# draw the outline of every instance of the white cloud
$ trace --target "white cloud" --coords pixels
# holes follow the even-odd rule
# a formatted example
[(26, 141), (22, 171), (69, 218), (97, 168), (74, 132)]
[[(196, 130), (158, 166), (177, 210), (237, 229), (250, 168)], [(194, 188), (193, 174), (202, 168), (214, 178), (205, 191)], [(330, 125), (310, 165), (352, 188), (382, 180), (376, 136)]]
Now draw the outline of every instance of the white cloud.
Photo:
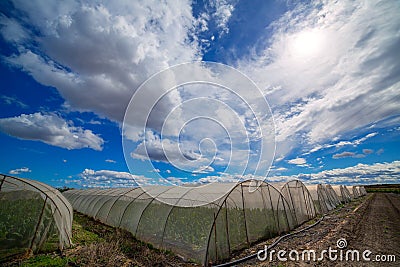
[(28, 105), (25, 104), (19, 100), (15, 97), (13, 97), (2, 95), (0, 97), (6, 105), (15, 105), (19, 107), (24, 109), (28, 108)]
[(356, 154), (353, 152), (341, 152), (343, 153), (336, 154), (331, 157), (335, 159), (339, 158), (352, 157)]
[(344, 152), (333, 155), (332, 158), (335, 159), (351, 157), (356, 158), (362, 158), (366, 156), (363, 154), (357, 154), (353, 152), (344, 151)]
[(297, 158), (289, 160), (288, 159), (288, 163), (296, 165), (302, 165), (306, 164), (306, 160), (303, 158)]
[[(389, 163), (359, 164), (351, 167), (326, 170), (317, 173), (286, 176), (273, 176), (263, 177), (251, 175), (240, 176), (225, 174), (216, 176), (216, 175), (207, 176), (193, 181), (187, 181), (183, 178), (170, 177), (166, 178), (170, 182), (181, 185), (186, 184), (204, 184), (218, 182), (235, 182), (249, 179), (264, 180), (272, 183), (285, 182), (295, 179), (299, 179), (308, 184), (318, 183), (339, 184), (345, 184), (349, 185), (356, 184), (395, 183), (400, 179), (400, 161), (394, 161)], [(137, 185), (136, 181), (141, 185), (150, 184), (153, 180), (143, 176), (133, 175), (129, 173), (107, 170), (101, 170), (97, 171), (90, 169), (86, 169), (79, 175), (79, 179), (74, 180), (78, 185), (86, 187), (132, 187)], [(73, 180), (64, 180), (67, 182)]]
[(16, 43), (26, 40), (28, 36), (27, 29), (24, 29), (16, 20), (7, 17), (2, 14), (0, 14), (0, 20), (1, 34), (4, 38), (6, 40), (9, 42)]
[(389, 163), (375, 163), (370, 165), (361, 163), (351, 167), (339, 169), (334, 169), (320, 172), (311, 176), (311, 180), (316, 182), (337, 183), (354, 183), (361, 184), (384, 183), (393, 183), (397, 182), (400, 178), (400, 161), (394, 161)]
[(309, 151), (305, 153), (304, 154), (304, 155), (308, 154), (313, 153), (320, 150), (334, 147), (339, 148), (346, 146), (352, 146), (356, 147), (364, 142), (369, 139), (379, 134), (377, 132), (373, 132), (368, 134), (363, 137), (356, 139), (352, 141), (341, 141), (336, 143), (330, 144), (329, 143), (322, 145), (318, 145)]
[(27, 167), (21, 167), (23, 168), (14, 169), (9, 171), (9, 174), (16, 175), (23, 173), (27, 173), (32, 171)]
[(102, 138), (95, 134), (90, 130), (86, 130), (80, 127), (73, 126), (72, 122), (68, 122), (54, 113), (45, 114), (39, 113), (32, 114), (23, 114), (17, 117), (3, 118), (0, 119), (0, 130), (7, 134), (21, 139), (41, 141), (47, 144), (68, 149), (74, 149), (89, 148), (100, 151), (104, 142)]
[(116, 163), (116, 161), (111, 159), (106, 159), (105, 161), (109, 163)]
[[(274, 33), (261, 51), (237, 62), (237, 66), (257, 82), (262, 88), (274, 110), (278, 145), (278, 159), (299, 146), (308, 151), (326, 147), (326, 143), (335, 138), (345, 139), (349, 131), (362, 128), (374, 121), (378, 126), (381, 120), (398, 113), (399, 100), (397, 96), (399, 87), (398, 28), (399, 24), (396, 2), (369, 3), (357, 2), (326, 1), (299, 5), (272, 24), (266, 31)], [(202, 52), (195, 31), (208, 31), (210, 19), (214, 19), (221, 32), (226, 32), (236, 4), (228, 1), (214, 1), (210, 4), (216, 12), (209, 16), (203, 14), (194, 19), (191, 1), (163, 2), (156, 1), (108, 2), (92, 4), (69, 0), (58, 3), (46, 3), (39, 1), (16, 1), (14, 5), (24, 16), (19, 19), (0, 17), (3, 38), (15, 46), (16, 53), (3, 59), (9, 64), (22, 70), (44, 85), (55, 87), (66, 101), (65, 106), (78, 111), (92, 111), (101, 116), (121, 123), (128, 102), (137, 87), (151, 75), (171, 65), (199, 58)], [(191, 140), (186, 139), (183, 148), (177, 149), (177, 142), (174, 138), (185, 120), (185, 112), (181, 112), (168, 127), (169, 136), (162, 141), (153, 138), (147, 143), (140, 142), (131, 155), (137, 159), (152, 159), (166, 162), (165, 150), (173, 160), (190, 163), (199, 158), (199, 141), (206, 134), (213, 136), (218, 152), (213, 163), (223, 165), (233, 158), (236, 165), (247, 163), (246, 149), (239, 145), (229, 149), (218, 147), (225, 142), (219, 130), (208, 126), (188, 128), (184, 129)], [(31, 137), (25, 131), (24, 136), (70, 149), (84, 147), (100, 150), (104, 141), (92, 132), (72, 125), (64, 121), (66, 132), (61, 138), (38, 134), (41, 138)], [(255, 128), (251, 118), (241, 111), (237, 117), (229, 116), (229, 111), (210, 106), (210, 112), (218, 111), (218, 120), (228, 127), (232, 137), (259, 138), (259, 131), (232, 131), (242, 121), (251, 128)], [(169, 111), (186, 99), (185, 92), (179, 91), (167, 96), (167, 101), (161, 102), (159, 112), (149, 118), (148, 126), (154, 134), (159, 134), (160, 126)], [(206, 94), (243, 109), (237, 102), (214, 90), (211, 94)], [(129, 135), (131, 140), (140, 141), (144, 133), (133, 125)], [(206, 153), (195, 169), (208, 164), (211, 159)], [(83, 143), (69, 138), (87, 132)], [(343, 141), (334, 146), (353, 145), (357, 142)], [(152, 102), (148, 99), (142, 103), (144, 108)], [(136, 112), (141, 117), (143, 108), (139, 106)], [(292, 164), (303, 165), (300, 158)], [(200, 105), (194, 105), (192, 109), (201, 110)], [(38, 130), (51, 131), (41, 125)], [(398, 118), (390, 123), (399, 123)]]
[(222, 175), (220, 176), (209, 176), (201, 178), (193, 182), (195, 184), (200, 184), (217, 183), (231, 183), (239, 181), (237, 180), (239, 179), (235, 176), (231, 175)]
[[(273, 37), (266, 40), (263, 51), (253, 53), (250, 57), (238, 61), (238, 67), (246, 73), (262, 87), (273, 109), (277, 132), (278, 156), (286, 154), (294, 148), (300, 147), (305, 150), (318, 144), (329, 142), (336, 137), (346, 137), (355, 129), (364, 129), (374, 122), (378, 125), (383, 120), (397, 114), (400, 101), (397, 96), (400, 87), (400, 60), (398, 55), (399, 35), (398, 4), (394, 1), (379, 2), (317, 1), (310, 4), (298, 4), (294, 10), (289, 11), (269, 27), (266, 32), (274, 31)], [(399, 124), (399, 117), (390, 123)]]
[(213, 172), (215, 171), (213, 167), (209, 166), (202, 166), (197, 169), (192, 172), (194, 173), (206, 173)]
[(364, 149), (362, 150), (364, 154), (371, 154), (375, 151), (372, 149)]
[[(101, 1), (96, 4), (84, 3), (70, 0), (59, 4), (35, 2), (15, 2), (15, 8), (27, 15), (15, 20), (23, 31), (28, 32), (31, 27), (36, 31), (28, 34), (32, 40), (20, 39), (14, 40), (16, 53), (4, 59), (8, 64), (21, 69), (43, 85), (55, 87), (66, 101), (64, 107), (73, 110), (94, 112), (101, 117), (106, 117), (117, 122), (121, 122), (130, 98), (145, 80), (159, 71), (175, 64), (200, 59), (202, 51), (196, 33), (208, 30), (208, 22), (211, 18), (220, 32), (227, 33), (229, 20), (234, 10), (235, 2), (225, 1), (216, 1), (209, 4), (215, 12), (194, 18), (192, 12), (192, 2), (183, 0), (178, 2), (138, 1), (127, 3)], [(254, 119), (239, 112), (239, 116), (229, 115), (230, 109), (215, 105), (210, 108), (210, 115), (218, 115), (218, 120), (228, 127), (230, 136), (221, 138), (222, 128), (218, 129), (214, 124), (210, 127), (184, 129), (191, 140), (186, 140), (181, 153), (176, 146), (177, 142), (174, 138), (188, 117), (199, 111), (204, 111), (204, 105), (197, 104), (192, 111), (188, 108), (174, 117), (171, 124), (165, 124), (165, 134), (172, 136), (162, 140), (164, 149), (171, 158), (191, 165), (198, 158), (199, 142), (206, 136), (216, 137), (215, 143), (227, 146), (226, 139), (230, 137), (234, 139), (238, 136), (254, 139), (260, 138), (260, 132), (255, 130)], [(148, 119), (146, 129), (158, 134), (166, 116), (185, 99), (185, 92), (176, 90), (161, 100)], [(161, 148), (161, 142), (155, 140), (146, 144), (147, 154), (143, 143), (139, 143), (131, 155), (138, 160), (150, 158), (157, 161), (166, 161), (166, 157)], [(124, 134), (134, 141), (142, 141), (143, 128), (136, 127), (139, 119), (135, 117), (132, 124)], [(144, 111), (153, 104), (151, 96), (146, 96), (140, 104), (136, 106), (135, 113), (139, 117), (143, 117)], [(215, 164), (228, 164), (231, 155), (229, 150), (217, 147), (225, 157), (218, 155), (215, 159)], [(233, 155), (238, 165), (246, 162), (243, 153), (245, 149), (235, 146)], [(231, 99), (226, 100), (226, 89), (217, 91), (209, 89), (213, 96), (221, 102), (230, 102)], [(209, 164), (214, 159), (205, 154), (194, 168)], [(239, 123), (249, 125), (249, 132), (237, 127)], [(168, 81), (161, 81), (155, 89), (162, 92), (164, 84)], [(244, 102), (239, 105), (233, 101), (230, 105), (243, 110)], [(210, 94), (196, 93), (192, 97), (202, 95), (209, 98)], [(189, 73), (190, 77), (197, 78), (196, 73)], [(29, 29), (23, 25), (30, 25)], [(236, 95), (236, 101), (240, 100)]]
[(270, 170), (272, 171), (285, 171), (288, 169), (284, 167), (278, 167), (280, 168), (274, 168)]
[(376, 163), (368, 165), (360, 163), (354, 166), (329, 170), (325, 170), (317, 173), (309, 174), (303, 174), (287, 176), (275, 176), (267, 177), (266, 181), (275, 182), (284, 182), (299, 178), (303, 182), (309, 184), (317, 183), (340, 184), (345, 184), (349, 185), (358, 184), (393, 183), (398, 183), (400, 176), (400, 161), (394, 161), (392, 162)]
[(166, 180), (167, 180), (171, 183), (175, 185), (183, 185), (186, 183), (182, 180), (186, 180), (183, 178), (171, 177), (167, 177)]
[(122, 172), (109, 170), (100, 170), (96, 171), (91, 169), (86, 169), (81, 173), (79, 174), (79, 178), (76, 182), (80, 185), (84, 187), (133, 187), (139, 185), (137, 184), (143, 185), (147, 184), (150, 180), (150, 179), (143, 176), (135, 175), (126, 172)]
[[(148, 130), (145, 135), (132, 134), (138, 130), (128, 128), (124, 135), (137, 143), (142, 137), (146, 142), (139, 142), (130, 157), (146, 160), (149, 158), (153, 160), (173, 163), (174, 167), (190, 171), (194, 171), (205, 165), (232, 166), (231, 173), (241, 173), (241, 170), (251, 171), (257, 168), (257, 155), (261, 153), (266, 162), (260, 163), (259, 169), (268, 168), (269, 163), (266, 159), (272, 158), (273, 150), (272, 137), (266, 141), (262, 138), (274, 136), (268, 114), (268, 107), (263, 100), (262, 94), (252, 93), (247, 92), (256, 88), (240, 87), (247, 89), (245, 93), (239, 97), (233, 89), (229, 90), (220, 86), (206, 86), (201, 83), (182, 86), (178, 90), (182, 100), (179, 106), (179, 112), (175, 110), (169, 114), (168, 118), (160, 121), (165, 123), (155, 127), (155, 131)], [(245, 82), (233, 74), (232, 71), (223, 69), (212, 74), (204, 70), (204, 73), (198, 73), (201, 68), (189, 67), (183, 71), (193, 71), (196, 75), (196, 79), (203, 80), (208, 76), (216, 76), (216, 81), (223, 84), (224, 78), (232, 83), (238, 80), (240, 84)], [(145, 117), (140, 113), (132, 111), (128, 113), (134, 117), (138, 116)], [(142, 101), (138, 101), (136, 105), (141, 105)], [(164, 113), (157, 117), (165, 117)], [(186, 77), (185, 73), (179, 75)], [(263, 106), (258, 102), (264, 102)]]
[(199, 159), (200, 155), (195, 153), (190, 150), (185, 150), (181, 151), (181, 147), (178, 142), (174, 142), (166, 138), (162, 139), (151, 131), (146, 131), (146, 139), (138, 145), (136, 149), (131, 153), (131, 157), (137, 159), (146, 160), (151, 159), (155, 161), (170, 162), (185, 162), (187, 163)]
[[(223, 0), (212, 0), (204, 4), (205, 11), (198, 15), (198, 16), (194, 23), (200, 34), (214, 28), (218, 31), (218, 35), (221, 37), (225, 34), (229, 33), (229, 29), (228, 24), (231, 17), (235, 9), (237, 1)], [(210, 41), (203, 39), (201, 40), (203, 47), (208, 48), (210, 45)], [(215, 37), (214, 35), (210, 36), (211, 41), (214, 41)]]
[[(2, 31), (2, 36), (18, 49), (17, 53), (5, 58), (6, 62), (25, 71), (41, 84), (55, 87), (71, 108), (76, 110), (91, 111), (115, 121), (121, 122), (128, 102), (135, 90), (142, 82), (155, 73), (171, 65), (198, 59), (199, 50), (197, 43), (189, 40), (194, 30), (191, 2), (186, 0), (172, 2), (146, 1), (137, 1), (125, 3), (104, 1), (94, 4), (71, 0), (61, 3), (43, 3), (39, 1), (15, 1), (14, 6), (26, 15), (21, 18), (9, 20), (2, 17), (1, 22), (7, 25), (7, 31)], [(35, 32), (29, 32), (30, 28), (35, 28)], [(31, 39), (21, 38), (28, 35)], [(31, 25), (27, 29), (24, 25)]]
[(222, 0), (217, 0), (212, 3), (212, 4), (215, 8), (214, 18), (216, 19), (217, 27), (221, 29), (220, 35), (224, 34), (229, 32), (229, 29), (227, 25), (232, 14), (234, 10), (234, 4), (232, 1)]
[(99, 121), (91, 119), (88, 123), (94, 125), (100, 125), (103, 124)]

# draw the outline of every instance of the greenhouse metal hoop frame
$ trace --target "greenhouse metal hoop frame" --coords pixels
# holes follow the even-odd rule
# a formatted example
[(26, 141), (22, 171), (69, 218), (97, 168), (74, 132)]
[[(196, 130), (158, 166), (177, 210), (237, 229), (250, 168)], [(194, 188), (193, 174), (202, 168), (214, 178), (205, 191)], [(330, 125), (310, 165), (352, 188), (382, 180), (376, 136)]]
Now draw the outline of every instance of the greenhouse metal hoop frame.
[[(47, 192), (44, 191), (37, 186), (36, 187), (35, 183), (39, 183), (39, 184), (47, 189), (47, 190), (51, 191), (58, 190), (51, 187), (46, 184), (36, 181), (32, 181), (28, 179), (23, 179), (12, 176), (1, 174), (2, 177), (0, 185), (0, 192), (1, 192), (2, 187), (7, 177), (8, 178), (13, 179), (23, 183), (34, 188), (40, 193), (45, 195), (45, 197), (38, 220), (36, 225), (34, 234), (30, 243), (29, 249), (32, 250), (35, 238), (36, 238), (40, 223), (41, 223), (44, 211), (46, 207), (47, 200), (50, 200), (53, 204), (55, 208), (53, 212), (52, 210), (52, 216), (57, 210), (62, 217), (62, 213), (60, 209), (54, 200), (49, 196)], [(54, 194), (65, 206), (68, 211), (70, 217), (72, 218), (73, 214), (72, 214), (68, 204), (61, 198), (56, 194)], [(67, 236), (69, 245), (73, 244), (72, 243), (71, 238), (73, 238), (69, 235), (68, 231), (64, 231)], [(6, 181), (6, 183), (8, 183), (17, 186), (15, 187), (19, 187), (21, 186), (10, 181)], [(63, 229), (59, 229), (60, 231)]]

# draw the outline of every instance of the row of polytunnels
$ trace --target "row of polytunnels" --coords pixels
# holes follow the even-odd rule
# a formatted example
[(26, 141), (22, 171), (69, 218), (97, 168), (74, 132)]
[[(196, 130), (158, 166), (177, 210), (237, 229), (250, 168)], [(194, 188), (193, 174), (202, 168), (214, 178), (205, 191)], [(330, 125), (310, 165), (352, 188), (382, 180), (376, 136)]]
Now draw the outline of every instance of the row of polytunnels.
[(249, 180), (238, 183), (216, 183), (203, 187), (152, 186), (146, 187), (103, 189), (69, 190), (62, 194), (49, 186), (35, 181), (0, 175), (0, 198), (2, 205), (0, 212), (0, 259), (14, 255), (16, 250), (9, 249), (13, 246), (23, 251), (39, 251), (52, 245), (59, 248), (71, 246), (72, 218), (72, 208), (77, 211), (109, 225), (127, 230), (140, 240), (153, 244), (157, 248), (169, 250), (186, 259), (206, 265), (223, 261), (229, 258), (233, 252), (243, 249), (258, 241), (286, 233), (301, 224), (340, 205), (366, 194), (364, 187), (360, 186), (347, 187), (342, 185), (304, 185), (301, 181), (295, 180), (282, 184), (271, 184), (263, 181)]
[(92, 217), (106, 224), (128, 230), (141, 240), (152, 244), (157, 248), (170, 250), (186, 259), (207, 265), (228, 259), (234, 252), (250, 246), (260, 240), (276, 236), (287, 232), (320, 214), (326, 213), (342, 203), (346, 203), (367, 193), (363, 187), (353, 186), (350, 192), (346, 186), (316, 185), (304, 185), (301, 181), (295, 180), (282, 184), (274, 184), (253, 180), (248, 180), (237, 184), (225, 183), (215, 183), (206, 188), (197, 187), (151, 186), (144, 188), (135, 188), (72, 190), (64, 192), (64, 196), (70, 201), (75, 210)]

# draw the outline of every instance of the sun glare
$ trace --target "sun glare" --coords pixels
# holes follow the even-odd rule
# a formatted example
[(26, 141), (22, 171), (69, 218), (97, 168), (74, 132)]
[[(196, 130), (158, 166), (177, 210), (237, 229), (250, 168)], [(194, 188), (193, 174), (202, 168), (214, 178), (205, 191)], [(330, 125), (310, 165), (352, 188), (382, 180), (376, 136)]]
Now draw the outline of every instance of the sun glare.
[(292, 49), (293, 55), (299, 57), (309, 57), (314, 56), (318, 54), (321, 48), (322, 44), (322, 38), (321, 34), (315, 31), (304, 31), (295, 35), (293, 39), (291, 47)]

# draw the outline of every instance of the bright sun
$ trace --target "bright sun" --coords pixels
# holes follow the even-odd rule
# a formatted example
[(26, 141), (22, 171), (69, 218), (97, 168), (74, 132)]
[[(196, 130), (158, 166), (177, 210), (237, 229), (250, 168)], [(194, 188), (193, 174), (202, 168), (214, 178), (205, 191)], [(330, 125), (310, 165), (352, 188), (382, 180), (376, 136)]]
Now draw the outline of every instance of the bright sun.
[(321, 34), (316, 31), (304, 31), (295, 35), (292, 42), (291, 49), (293, 53), (294, 56), (299, 57), (308, 57), (317, 55), (320, 52), (322, 44), (322, 38)]

